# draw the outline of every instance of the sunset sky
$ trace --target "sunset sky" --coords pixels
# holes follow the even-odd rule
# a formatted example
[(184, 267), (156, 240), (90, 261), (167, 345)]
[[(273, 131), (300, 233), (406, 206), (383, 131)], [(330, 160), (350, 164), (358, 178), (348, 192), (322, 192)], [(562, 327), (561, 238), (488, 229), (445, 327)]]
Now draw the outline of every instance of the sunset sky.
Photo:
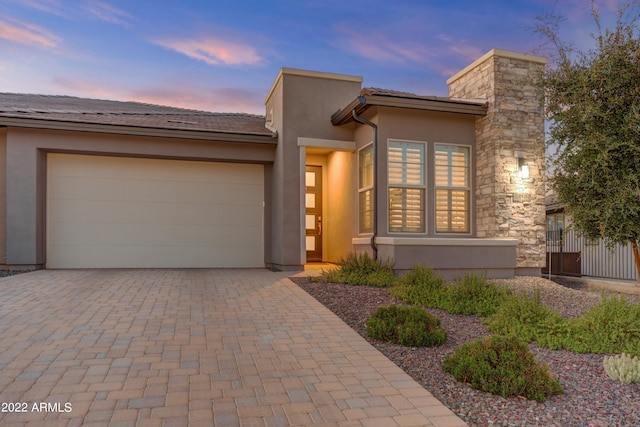
[[(220, 112), (264, 113), (263, 101), (280, 68), (288, 67), (364, 76), (364, 86), (407, 91), (423, 95), (446, 95), (445, 79), (490, 49), (495, 48), (531, 53), (542, 42), (532, 29), (537, 18), (547, 12), (560, 12), (567, 17), (562, 36), (587, 47), (593, 28), (589, 0), (453, 0), (447, 1), (425, 0), (130, 0), (0, 0), (0, 92), (37, 93), (137, 101)], [(597, 0), (597, 4), (606, 20), (624, 0)]]

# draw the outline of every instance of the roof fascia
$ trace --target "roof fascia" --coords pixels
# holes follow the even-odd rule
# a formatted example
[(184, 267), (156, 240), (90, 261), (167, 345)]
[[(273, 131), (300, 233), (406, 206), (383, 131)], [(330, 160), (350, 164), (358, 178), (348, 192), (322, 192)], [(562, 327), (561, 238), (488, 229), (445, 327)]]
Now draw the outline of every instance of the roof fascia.
[(350, 122), (354, 109), (358, 115), (363, 112), (371, 106), (382, 106), (420, 110), (442, 112), (447, 112), (480, 116), (486, 115), (488, 107), (486, 103), (472, 102), (467, 102), (459, 100), (418, 99), (414, 98), (397, 97), (382, 95), (367, 95), (360, 96), (353, 101), (345, 108), (335, 113), (332, 117), (332, 123), (335, 125), (341, 125)]
[(0, 117), (0, 126), (5, 126), (54, 130), (73, 131), (116, 134), (138, 136), (142, 136), (219, 141), (232, 142), (259, 143), (277, 145), (277, 139), (275, 135), (251, 133), (231, 132), (217, 132), (198, 130), (166, 129), (162, 128), (151, 128), (131, 126), (100, 124), (70, 122), (25, 118), (16, 118)]

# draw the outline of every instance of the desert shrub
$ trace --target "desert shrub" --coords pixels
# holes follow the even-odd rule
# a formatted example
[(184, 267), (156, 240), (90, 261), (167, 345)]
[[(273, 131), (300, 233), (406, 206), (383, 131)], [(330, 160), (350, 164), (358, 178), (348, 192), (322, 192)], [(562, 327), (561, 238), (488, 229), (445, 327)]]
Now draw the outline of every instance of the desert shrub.
[(505, 335), (515, 335), (526, 341), (536, 341), (539, 346), (554, 349), (562, 349), (578, 353), (614, 354), (624, 352), (634, 355), (640, 355), (640, 306), (629, 303), (624, 297), (603, 295), (601, 302), (593, 307), (580, 317), (567, 320), (558, 313), (544, 306), (537, 292), (531, 297), (525, 295), (513, 296), (500, 306), (496, 313), (486, 319), (485, 323), (492, 332)]
[(637, 356), (632, 357), (626, 354), (621, 354), (616, 356), (605, 356), (603, 363), (605, 371), (610, 378), (621, 381), (625, 384), (636, 383), (640, 383), (640, 361)]
[(440, 308), (455, 314), (476, 315), (483, 317), (492, 314), (509, 295), (509, 291), (487, 281), (485, 277), (472, 274), (468, 274), (458, 278), (454, 284), (447, 284), (445, 279), (426, 266), (416, 266), (402, 277), (393, 289), (392, 294), (396, 298), (409, 303), (422, 305), (433, 308)]
[(445, 357), (443, 369), (454, 376), (456, 380), (469, 383), (473, 388), (505, 397), (521, 396), (540, 402), (545, 401), (547, 395), (563, 394), (563, 388), (558, 380), (550, 371), (546, 364), (542, 364), (537, 361), (525, 342), (514, 336), (491, 335), (492, 336), (466, 343), (459, 347), (454, 354)]
[(341, 258), (338, 263), (341, 269), (332, 270), (323, 272), (328, 282), (337, 283), (342, 283), (356, 285), (366, 285), (378, 287), (384, 287), (391, 286), (397, 279), (393, 272), (393, 266), (391, 262), (384, 263), (379, 260), (375, 260), (365, 252), (359, 254), (355, 252), (351, 252), (346, 256)]
[(485, 277), (474, 274), (466, 274), (458, 279), (454, 284), (449, 286), (449, 290), (444, 309), (454, 314), (475, 315), (482, 317), (488, 316), (494, 313), (507, 298), (510, 293), (507, 289), (499, 287), (491, 282), (487, 282)]
[(544, 306), (541, 301), (539, 291), (536, 290), (530, 298), (527, 294), (512, 295), (503, 302), (494, 314), (488, 317), (485, 322), (489, 330), (497, 334), (506, 335), (514, 335), (526, 341), (538, 341), (539, 345), (551, 348), (559, 348), (567, 332), (567, 322), (560, 314)]
[(563, 345), (564, 349), (578, 353), (614, 354), (623, 353), (640, 356), (640, 306), (636, 304), (631, 304), (622, 296), (608, 296), (603, 294), (601, 302), (590, 309), (582, 316), (568, 321), (568, 330)]
[(441, 308), (442, 302), (446, 297), (448, 291), (445, 279), (435, 273), (429, 266), (417, 265), (411, 270), (405, 273), (397, 282), (391, 291), (392, 295), (397, 299), (404, 301), (411, 304), (417, 304), (435, 308)]
[(372, 338), (391, 342), (405, 346), (413, 347), (426, 346), (435, 346), (443, 344), (446, 340), (446, 333), (440, 325), (440, 320), (419, 307), (415, 306), (410, 307), (404, 306), (393, 305), (386, 307), (381, 307), (374, 312), (366, 321), (366, 328), (367, 332)]

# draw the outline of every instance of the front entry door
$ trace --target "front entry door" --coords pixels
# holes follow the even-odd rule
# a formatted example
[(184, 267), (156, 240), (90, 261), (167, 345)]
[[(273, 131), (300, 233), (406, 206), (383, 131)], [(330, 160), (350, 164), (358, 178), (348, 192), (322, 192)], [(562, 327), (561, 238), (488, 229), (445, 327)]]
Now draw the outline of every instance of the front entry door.
[(305, 181), (306, 188), (305, 201), (306, 213), (305, 217), (306, 239), (306, 254), (308, 262), (322, 262), (322, 170), (320, 166), (306, 166)]

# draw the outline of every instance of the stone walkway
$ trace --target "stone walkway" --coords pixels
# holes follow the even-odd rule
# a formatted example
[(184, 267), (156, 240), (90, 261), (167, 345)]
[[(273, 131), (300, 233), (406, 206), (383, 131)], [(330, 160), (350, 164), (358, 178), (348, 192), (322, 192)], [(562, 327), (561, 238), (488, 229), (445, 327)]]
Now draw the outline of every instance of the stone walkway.
[(461, 420), (332, 313), (281, 274), (262, 270), (43, 270), (0, 279), (0, 425), (5, 426), (308, 426), (465, 426)]

